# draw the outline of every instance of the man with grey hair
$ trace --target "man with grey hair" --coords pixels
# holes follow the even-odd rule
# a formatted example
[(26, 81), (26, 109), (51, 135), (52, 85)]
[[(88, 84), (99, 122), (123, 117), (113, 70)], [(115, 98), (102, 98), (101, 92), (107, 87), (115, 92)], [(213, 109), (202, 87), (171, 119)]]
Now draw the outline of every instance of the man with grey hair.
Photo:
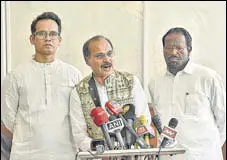
[(114, 49), (111, 41), (107, 38), (101, 35), (98, 35), (91, 38), (84, 43), (83, 48), (83, 53), (86, 64), (91, 67), (92, 73), (83, 79), (73, 90), (71, 94), (70, 101), (70, 118), (72, 125), (72, 132), (74, 141), (78, 146), (81, 150), (85, 151), (90, 149), (91, 140), (97, 139), (99, 140), (104, 139), (104, 137), (100, 127), (96, 126), (90, 116), (90, 112), (96, 107), (101, 107), (105, 109), (105, 103), (110, 100), (116, 101), (122, 105), (129, 104), (133, 104), (135, 107), (135, 113), (137, 117), (144, 115), (148, 120), (148, 127), (151, 122), (151, 118), (146, 97), (142, 87), (137, 77), (131, 74), (126, 72), (122, 72), (115, 70), (113, 63), (114, 61)]

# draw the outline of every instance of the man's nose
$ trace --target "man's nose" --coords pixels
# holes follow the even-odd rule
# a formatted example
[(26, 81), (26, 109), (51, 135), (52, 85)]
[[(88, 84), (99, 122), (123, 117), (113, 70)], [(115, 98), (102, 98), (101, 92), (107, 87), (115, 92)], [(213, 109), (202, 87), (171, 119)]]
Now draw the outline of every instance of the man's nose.
[(110, 61), (112, 57), (111, 57), (107, 55), (106, 54), (103, 58), (104, 61)]
[(178, 54), (178, 50), (176, 48), (172, 48), (169, 52), (168, 54), (174, 55)]
[(51, 40), (51, 38), (49, 34), (46, 34), (45, 37), (46, 40)]

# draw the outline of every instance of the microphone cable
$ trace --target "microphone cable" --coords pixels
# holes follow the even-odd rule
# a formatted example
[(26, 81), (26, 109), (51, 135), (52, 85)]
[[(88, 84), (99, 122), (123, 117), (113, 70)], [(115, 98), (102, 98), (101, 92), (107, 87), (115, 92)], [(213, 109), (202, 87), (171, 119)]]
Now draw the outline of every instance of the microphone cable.
[(156, 156), (156, 160), (159, 160), (160, 158), (160, 154), (162, 146), (162, 142), (161, 145), (160, 144), (158, 152)]

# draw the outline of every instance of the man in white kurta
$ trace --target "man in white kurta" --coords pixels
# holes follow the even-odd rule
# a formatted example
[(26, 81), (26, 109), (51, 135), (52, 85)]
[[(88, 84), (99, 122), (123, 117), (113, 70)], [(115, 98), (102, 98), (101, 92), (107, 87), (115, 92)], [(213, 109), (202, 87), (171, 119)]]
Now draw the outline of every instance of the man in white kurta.
[[(175, 130), (178, 130), (177, 139), (178, 145), (175, 147), (182, 147), (187, 149), (186, 153), (183, 156), (185, 160), (214, 160), (212, 159), (222, 160), (222, 155), (221, 148), (225, 141), (226, 136), (225, 129), (226, 110), (225, 109), (226, 102), (225, 97), (224, 87), (219, 76), (214, 71), (198, 65), (188, 63), (186, 68), (182, 71), (178, 72), (176, 76), (171, 75), (168, 71), (164, 77), (156, 77), (156, 79), (150, 81), (150, 92), (152, 96), (151, 100), (156, 107), (160, 115), (163, 124), (168, 125), (169, 121), (172, 117), (176, 117), (179, 123)], [(172, 159), (177, 158), (173, 156)]]
[(10, 156), (10, 160), (75, 160), (75, 152), (71, 140), (71, 135), (69, 121), (69, 98), (71, 90), (81, 79), (81, 74), (78, 69), (55, 58), (56, 50), (61, 41), (61, 22), (58, 16), (52, 12), (44, 12), (33, 21), (31, 27), (32, 34), (30, 37), (30, 41), (35, 47), (35, 54), (33, 58), (30, 62), (21, 65), (11, 71), (6, 77), (2, 85), (1, 100), (1, 120), (8, 132), (12, 133), (12, 147)]
[(72, 89), (78, 82), (81, 78), (79, 71), (72, 66), (56, 59), (50, 63), (40, 63), (32, 60), (27, 64), (19, 67), (9, 74), (6, 78), (3, 84), (2, 101), (2, 110), (1, 119), (7, 127), (13, 134), (13, 144), (11, 154), (11, 159), (25, 159), (32, 160), (51, 159), (55, 160), (60, 159), (73, 159), (74, 156), (70, 139), (70, 132), (68, 112), (69, 97)]
[(186, 150), (186, 154), (174, 156), (173, 157), (165, 156), (161, 157), (161, 160), (169, 159), (178, 160), (222, 160), (222, 153), (221, 149), (226, 139), (226, 94), (223, 84), (219, 75), (213, 70), (203, 66), (195, 64), (189, 61), (189, 56), (186, 51), (191, 51), (191, 39), (188, 32), (182, 28), (173, 28), (163, 37), (164, 54), (167, 65), (167, 71), (165, 75), (156, 77), (150, 80), (149, 85), (149, 90), (152, 103), (159, 113), (163, 124), (168, 125), (170, 119), (174, 117), (178, 119), (178, 125), (176, 129), (178, 133), (176, 138), (178, 143), (176, 147), (185, 148)]

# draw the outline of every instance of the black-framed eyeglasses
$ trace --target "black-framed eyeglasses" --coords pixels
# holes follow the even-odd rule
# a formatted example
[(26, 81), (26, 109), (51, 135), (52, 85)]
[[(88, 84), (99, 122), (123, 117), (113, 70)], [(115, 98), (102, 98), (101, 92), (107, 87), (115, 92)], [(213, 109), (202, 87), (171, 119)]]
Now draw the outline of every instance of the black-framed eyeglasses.
[(37, 32), (36, 32), (32, 35), (34, 35), (38, 38), (40, 39), (44, 39), (48, 37), (46, 36), (49, 36), (51, 40), (52, 39), (53, 40), (58, 38), (59, 34), (59, 32), (53, 31), (48, 32), (46, 31), (39, 31)]

